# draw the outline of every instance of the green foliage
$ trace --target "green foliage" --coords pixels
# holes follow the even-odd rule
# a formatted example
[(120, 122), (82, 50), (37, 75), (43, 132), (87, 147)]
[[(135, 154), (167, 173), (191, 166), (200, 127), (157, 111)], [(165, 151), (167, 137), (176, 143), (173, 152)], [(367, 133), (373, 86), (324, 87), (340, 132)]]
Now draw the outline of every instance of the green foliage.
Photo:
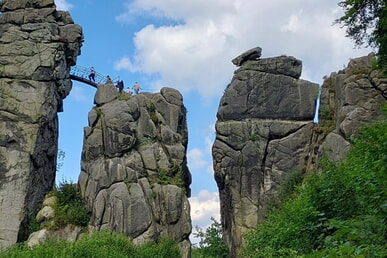
[(253, 133), (249, 136), (249, 140), (255, 142), (258, 140), (259, 140), (259, 136), (257, 134)]
[(227, 248), (224, 243), (222, 237), (222, 231), (221, 224), (211, 217), (212, 224), (207, 228), (205, 232), (197, 226), (196, 229), (197, 232), (193, 234), (195, 237), (200, 238), (199, 247), (194, 247), (192, 251), (192, 258), (217, 258), (228, 257), (229, 253)]
[(151, 113), (156, 111), (156, 107), (155, 107), (154, 103), (151, 103), (148, 109), (149, 112)]
[(182, 257), (180, 250), (177, 244), (177, 243), (172, 240), (168, 239), (162, 239), (158, 244), (150, 243), (145, 244), (141, 246), (137, 249), (138, 256), (134, 256), (137, 257), (145, 257), (154, 258), (159, 257), (166, 258), (177, 257)]
[(160, 122), (157, 116), (156, 109), (156, 105), (155, 107), (154, 103), (151, 103), (149, 107), (148, 106), (148, 110), (150, 117), (150, 118), (156, 126), (159, 122)]
[(378, 53), (378, 64), (385, 72), (387, 69), (387, 15), (386, 0), (347, 0), (339, 2), (339, 6), (343, 8), (344, 12), (343, 16), (335, 21), (342, 24), (346, 27), (346, 32), (347, 36), (353, 39), (356, 45), (360, 46), (364, 44), (372, 47), (379, 48)]
[(318, 224), (319, 214), (314, 211), (313, 206), (311, 206), (308, 196), (304, 195), (298, 195), (296, 198), (283, 204), (281, 209), (276, 209), (267, 215), (267, 219), (258, 225), (257, 230), (247, 233), (246, 238), (246, 246), (242, 253), (242, 257), (268, 257), (266, 253), (268, 251), (271, 256), (276, 257), (280, 257), (285, 253), (306, 253), (310, 252), (314, 249), (316, 237), (314, 232)]
[(174, 162), (170, 168), (171, 173), (173, 176), (171, 181), (171, 185), (172, 184), (179, 186), (181, 188), (185, 189), (185, 186), (183, 178), (183, 169), (181, 165), (175, 162), (175, 164)]
[(157, 182), (158, 183), (162, 185), (170, 184), (169, 183), (170, 178), (168, 174), (168, 170), (164, 169), (159, 169), (158, 173), (158, 177)]
[(158, 135), (145, 135), (147, 136), (137, 138), (136, 143), (137, 147), (141, 145), (150, 144), (161, 141), (161, 135), (157, 134)]
[(150, 118), (153, 122), (156, 126), (159, 122), (159, 120), (156, 113), (154, 112), (150, 114)]
[(117, 96), (118, 100), (122, 101), (126, 101), (130, 99), (131, 97), (132, 96), (124, 92), (120, 92), (122, 93), (119, 93), (118, 98)]
[(34, 232), (38, 231), (42, 228), (40, 228), (40, 224), (38, 223), (36, 219), (36, 215), (34, 214), (30, 214), (28, 217), (28, 235), (29, 235)]
[(181, 165), (175, 162), (170, 166), (168, 170), (166, 169), (159, 168), (158, 173), (157, 183), (164, 185), (170, 184), (175, 185), (181, 188), (184, 192), (185, 194), (185, 185), (183, 177), (183, 169)]
[(318, 131), (327, 133), (333, 131), (335, 128), (334, 117), (334, 113), (333, 109), (328, 106), (324, 105), (321, 105), (319, 109), (319, 118), (318, 123), (315, 129), (316, 130)]
[(102, 116), (102, 109), (98, 107), (94, 107), (93, 109), (95, 110), (98, 118)]
[(53, 241), (49, 241), (32, 249), (27, 248), (24, 244), (12, 247), (5, 251), (0, 253), (0, 257), (25, 258), (23, 257), (36, 258), (49, 258), (53, 257), (58, 258), (66, 257), (79, 258), (87, 257), (104, 258), (121, 258), (132, 257), (151, 258), (158, 257), (162, 258), (167, 257), (181, 257), (181, 255), (177, 243), (170, 240), (163, 240), (156, 244), (147, 244), (139, 246), (134, 246), (130, 240), (122, 234), (107, 232), (97, 232), (89, 236), (84, 237), (73, 243), (63, 241), (57, 242)]
[(387, 192), (386, 188), (387, 182), (387, 122), (381, 122), (363, 129), (360, 139), (353, 139), (354, 146), (342, 163), (335, 164), (326, 162), (322, 173), (309, 176), (304, 181), (302, 187), (295, 188), (292, 199), (282, 203), (280, 207), (268, 214), (267, 219), (258, 225), (256, 230), (249, 232), (246, 236), (246, 244), (242, 251), (242, 257), (374, 257), (385, 257), (387, 253)]
[(89, 217), (87, 212), (83, 205), (81, 196), (76, 185), (73, 184), (66, 181), (62, 181), (64, 182), (60, 182), (58, 186), (54, 188), (53, 194), (57, 197), (58, 201), (54, 208), (55, 212), (54, 222), (53, 229), (58, 229), (70, 224), (81, 226), (87, 226), (88, 220), (89, 222)]
[(301, 171), (298, 170), (294, 171), (289, 172), (289, 173), (281, 184), (281, 186), (278, 193), (278, 201), (281, 203), (291, 198), (295, 192), (296, 188), (301, 185), (301, 184), (303, 180), (303, 174)]

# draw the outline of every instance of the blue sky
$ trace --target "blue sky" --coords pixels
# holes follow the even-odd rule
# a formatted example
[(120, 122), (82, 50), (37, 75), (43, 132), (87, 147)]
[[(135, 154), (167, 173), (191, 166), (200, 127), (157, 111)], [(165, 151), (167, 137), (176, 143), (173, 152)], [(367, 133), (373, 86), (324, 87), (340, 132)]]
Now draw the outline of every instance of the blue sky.
[[(192, 185), (191, 210), (193, 226), (207, 227), (212, 216), (219, 220), (219, 204), (216, 184), (213, 178), (211, 148), (215, 136), (214, 127), (219, 100), (231, 79), (236, 68), (231, 62), (233, 58), (253, 47), (262, 47), (262, 57), (285, 55), (293, 56), (303, 61), (303, 71), (301, 78), (322, 84), (322, 77), (343, 68), (351, 58), (368, 54), (372, 49), (355, 49), (353, 43), (345, 37), (345, 31), (338, 26), (331, 23), (343, 13), (335, 0), (296, 0), (278, 1), (256, 0), (114, 0), (107, 1), (84, 0), (55, 0), (58, 9), (69, 11), (75, 23), (82, 26), (85, 39), (77, 64), (86, 67), (94, 66), (97, 72), (110, 76), (114, 79), (122, 79), (127, 87), (138, 81), (145, 91), (154, 92), (165, 86), (178, 89), (183, 95), (185, 105), (188, 111), (187, 118), (189, 132), (188, 163), (193, 179)], [(63, 166), (57, 176), (57, 181), (64, 179), (76, 182), (80, 171), (80, 160), (83, 138), (83, 129), (87, 124), (87, 115), (93, 106), (94, 88), (74, 81), (71, 93), (64, 101), (64, 112), (59, 114), (60, 127), (59, 148), (66, 153)]]

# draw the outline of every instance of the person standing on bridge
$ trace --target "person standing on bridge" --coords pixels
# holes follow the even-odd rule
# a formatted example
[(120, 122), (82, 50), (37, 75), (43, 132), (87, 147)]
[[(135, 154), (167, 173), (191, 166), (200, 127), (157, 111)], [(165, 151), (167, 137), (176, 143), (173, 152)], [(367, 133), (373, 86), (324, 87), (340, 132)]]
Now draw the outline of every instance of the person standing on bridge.
[(108, 74), (106, 78), (106, 83), (104, 84), (113, 84), (113, 82), (110, 76)]
[(115, 83), (117, 83), (116, 87), (118, 88), (119, 93), (121, 93), (122, 92), (124, 88), (124, 84), (123, 80), (119, 80)]
[(88, 77), (90, 81), (96, 82), (95, 81), (95, 71), (94, 67), (91, 67), (90, 69), (90, 73)]
[(135, 95), (137, 95), (138, 94), (140, 89), (141, 89), (140, 84), (139, 86), (138, 82), (135, 82), (135, 83), (132, 88), (133, 88)]

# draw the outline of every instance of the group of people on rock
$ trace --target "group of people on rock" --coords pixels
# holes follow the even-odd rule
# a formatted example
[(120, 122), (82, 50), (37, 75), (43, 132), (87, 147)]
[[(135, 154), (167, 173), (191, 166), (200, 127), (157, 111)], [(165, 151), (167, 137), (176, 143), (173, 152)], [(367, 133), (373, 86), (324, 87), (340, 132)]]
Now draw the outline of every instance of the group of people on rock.
[[(90, 71), (88, 78), (89, 80), (95, 82), (95, 73), (96, 75), (95, 68), (91, 66)], [(124, 84), (123, 80), (120, 80), (116, 81), (116, 86), (119, 92), (121, 93), (124, 89)], [(135, 95), (139, 94), (139, 91), (142, 89), (138, 82), (135, 82), (135, 83), (132, 87), (133, 90)], [(106, 84), (113, 84), (113, 82), (110, 76), (108, 75), (107, 74), (106, 80)], [(127, 88), (125, 91), (126, 94), (132, 95), (132, 93), (129, 86)]]

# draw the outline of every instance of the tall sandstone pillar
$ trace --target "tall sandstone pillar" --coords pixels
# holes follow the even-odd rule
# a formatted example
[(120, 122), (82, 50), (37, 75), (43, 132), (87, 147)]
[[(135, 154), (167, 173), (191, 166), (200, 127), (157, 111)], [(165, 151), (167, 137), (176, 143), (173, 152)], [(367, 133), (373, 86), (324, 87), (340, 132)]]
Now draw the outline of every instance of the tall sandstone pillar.
[(38, 209), (46, 193), (52, 189), (55, 180), (58, 130), (57, 112), (62, 111), (62, 101), (69, 93), (72, 85), (69, 76), (70, 66), (75, 65), (76, 58), (80, 53), (80, 49), (83, 39), (81, 26), (75, 25), (68, 12), (57, 11), (53, 0), (2, 0), (0, 4), (0, 154), (0, 248), (8, 246), (25, 239), (27, 235), (28, 217)]
[(318, 85), (304, 80), (299, 79), (302, 68), (302, 62), (293, 57), (284, 56), (260, 59), (261, 49), (257, 48), (245, 53), (233, 60), (234, 64), (241, 66), (236, 70), (232, 80), (221, 99), (217, 115), (216, 130), (216, 139), (213, 146), (213, 162), (216, 181), (219, 189), (221, 208), (221, 219), (225, 241), (231, 252), (232, 257), (236, 257), (243, 240), (243, 235), (247, 230), (256, 228), (257, 223), (263, 219), (268, 200), (275, 194), (281, 182), (290, 172), (303, 169), (308, 155), (308, 146), (312, 136), (313, 120), (318, 89)]
[(170, 88), (162, 88), (159, 93), (142, 93), (134, 96), (130, 96), (123, 93), (119, 94), (114, 84), (99, 85), (95, 97), (95, 107), (90, 111), (88, 116), (89, 126), (85, 127), (79, 184), (82, 196), (91, 215), (89, 226), (93, 230), (109, 230), (122, 233), (132, 240), (134, 244), (141, 244), (147, 242), (157, 242), (163, 238), (172, 239), (179, 243), (183, 257), (190, 257), (191, 244), (189, 238), (191, 231), (190, 206), (188, 200), (190, 193), (191, 175), (187, 166), (186, 154), (188, 139), (188, 132), (186, 120), (186, 109), (183, 103), (183, 97), (177, 90)]

